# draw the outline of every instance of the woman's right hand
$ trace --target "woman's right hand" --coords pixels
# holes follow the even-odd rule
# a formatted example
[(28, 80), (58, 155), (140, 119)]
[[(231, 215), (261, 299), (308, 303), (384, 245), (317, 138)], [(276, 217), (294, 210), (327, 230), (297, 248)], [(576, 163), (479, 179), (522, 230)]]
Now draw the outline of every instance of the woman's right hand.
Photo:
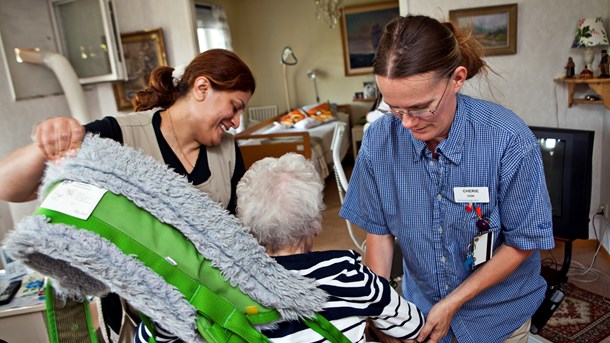
[(36, 125), (35, 130), (35, 142), (45, 159), (52, 161), (56, 160), (79, 148), (83, 140), (85, 133), (85, 129), (76, 119), (67, 117), (55, 117), (44, 121)]

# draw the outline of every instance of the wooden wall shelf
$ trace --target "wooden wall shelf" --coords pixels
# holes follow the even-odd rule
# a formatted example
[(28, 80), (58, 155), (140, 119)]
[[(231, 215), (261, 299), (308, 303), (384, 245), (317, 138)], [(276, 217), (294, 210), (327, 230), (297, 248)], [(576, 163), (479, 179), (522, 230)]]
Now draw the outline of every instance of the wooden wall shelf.
[(355, 98), (354, 96), (353, 101), (354, 102), (372, 102), (376, 101), (377, 98)]
[[(608, 109), (610, 109), (610, 78), (593, 78), (589, 79), (571, 78), (557, 78), (554, 82), (566, 84), (568, 88), (568, 107), (570, 107), (574, 104), (603, 104)], [(593, 101), (582, 99), (573, 99), (577, 84), (585, 84), (602, 98), (598, 101)]]

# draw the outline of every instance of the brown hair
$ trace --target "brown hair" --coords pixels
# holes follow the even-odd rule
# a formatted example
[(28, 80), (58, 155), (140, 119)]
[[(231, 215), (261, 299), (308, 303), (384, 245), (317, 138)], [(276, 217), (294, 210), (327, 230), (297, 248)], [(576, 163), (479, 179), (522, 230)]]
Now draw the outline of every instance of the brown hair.
[(201, 76), (207, 77), (213, 89), (221, 91), (228, 90), (235, 90), (254, 93), (255, 87), (255, 81), (252, 73), (248, 66), (233, 52), (222, 49), (211, 49), (197, 55), (188, 65), (178, 83), (174, 86), (172, 74), (175, 68), (164, 66), (156, 67), (151, 73), (148, 85), (145, 89), (137, 92), (131, 101), (135, 111), (142, 111), (158, 107), (168, 108), (179, 98), (185, 95), (193, 86), (196, 79)]
[(441, 76), (448, 76), (459, 66), (463, 66), (468, 70), (467, 79), (471, 78), (481, 71), (487, 72), (488, 66), (482, 58), (483, 50), (480, 44), (471, 34), (469, 29), (461, 28), (448, 22), (444, 23), (430, 17), (419, 15), (408, 15), (404, 17), (396, 17), (386, 25), (378, 47), (374, 61), (374, 74), (394, 79), (430, 72), (436, 72)]

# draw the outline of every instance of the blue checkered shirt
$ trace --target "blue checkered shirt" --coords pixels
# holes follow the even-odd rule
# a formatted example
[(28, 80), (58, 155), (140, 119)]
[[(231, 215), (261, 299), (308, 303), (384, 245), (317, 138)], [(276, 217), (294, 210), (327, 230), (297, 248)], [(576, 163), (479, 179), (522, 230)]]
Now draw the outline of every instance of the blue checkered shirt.
[(539, 250), (554, 248), (551, 206), (546, 186), (539, 145), (526, 124), (514, 113), (496, 104), (457, 94), (457, 111), (448, 136), (437, 146), (438, 160), (433, 158), (425, 143), (414, 138), (409, 130), (403, 127), (401, 121), (393, 117), (385, 116), (374, 122), (365, 133), (340, 215), (370, 233), (380, 235), (392, 234), (397, 238), (404, 256), (403, 265), (405, 276), (402, 287), (405, 298), (413, 302), (427, 315), (431, 307), (462, 283), (473, 272), (467, 270), (464, 264), (469, 246), (478, 232), (475, 215), (466, 211), (464, 203), (454, 201), (454, 187), (488, 187), (490, 203), (480, 203), (483, 215), (489, 217), (491, 230), (495, 233), (494, 250), (503, 244), (522, 250), (536, 250), (518, 269), (501, 282), (464, 304), (456, 313), (451, 323), (451, 332), (442, 342), (451, 342), (451, 334), (455, 335), (460, 343), (473, 342), (501, 342), (532, 316), (544, 298), (546, 283), (540, 275), (541, 262)]

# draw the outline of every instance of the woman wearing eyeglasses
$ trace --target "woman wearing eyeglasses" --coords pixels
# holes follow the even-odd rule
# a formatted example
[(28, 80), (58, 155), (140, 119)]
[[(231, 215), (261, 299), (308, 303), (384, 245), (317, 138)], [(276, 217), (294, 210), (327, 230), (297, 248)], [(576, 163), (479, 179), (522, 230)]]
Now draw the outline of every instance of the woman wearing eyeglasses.
[[(365, 134), (340, 215), (367, 231), (365, 262), (374, 272), (389, 278), (396, 239), (403, 255), (403, 295), (422, 309), (428, 318), (417, 341), (438, 342), (527, 342), (531, 317), (545, 297), (546, 283), (540, 275), (540, 250), (553, 248), (551, 205), (547, 191), (538, 143), (526, 124), (513, 112), (499, 105), (459, 93), (464, 82), (488, 68), (482, 57), (480, 46), (468, 32), (425, 16), (397, 17), (387, 25), (376, 53), (374, 72), (383, 101), (378, 109), (386, 115), (374, 122)], [(381, 341), (393, 341), (385, 336)]]

